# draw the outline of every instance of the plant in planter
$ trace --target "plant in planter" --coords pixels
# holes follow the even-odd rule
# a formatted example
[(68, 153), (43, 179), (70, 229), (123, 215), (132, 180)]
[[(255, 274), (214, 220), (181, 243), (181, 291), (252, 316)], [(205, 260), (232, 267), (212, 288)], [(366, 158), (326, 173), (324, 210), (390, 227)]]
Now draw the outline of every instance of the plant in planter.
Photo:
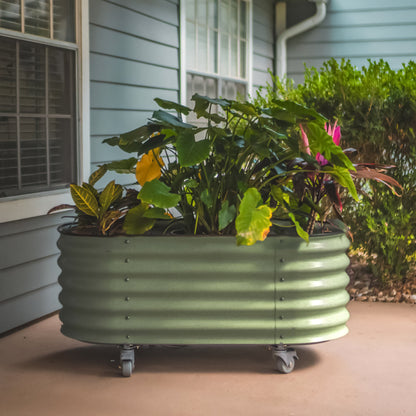
[[(371, 165), (354, 166), (339, 144), (340, 129), (328, 125), (326, 119), (315, 111), (288, 101), (276, 101), (274, 108), (262, 109), (251, 104), (194, 95), (195, 116), (206, 121), (204, 127), (194, 126), (164, 110), (172, 110), (188, 116), (191, 109), (168, 101), (156, 100), (163, 110), (156, 111), (147, 125), (104, 141), (136, 156), (102, 166), (92, 174), (88, 184), (70, 185), (76, 211), (75, 223), (63, 229), (58, 244), (62, 253), (59, 262), (61, 273), (62, 333), (84, 341), (122, 344), (121, 364), (124, 375), (130, 375), (134, 364), (133, 344), (249, 343), (273, 344), (277, 368), (283, 372), (290, 372), (294, 366), (295, 352), (287, 349), (287, 345), (323, 341), (339, 337), (346, 333), (348, 295), (344, 289), (349, 280), (344, 271), (348, 261), (345, 252), (349, 243), (343, 232), (322, 233), (338, 222), (329, 218), (327, 211), (332, 208), (341, 215), (340, 187), (357, 196), (352, 176), (369, 177), (387, 182), (391, 187), (400, 185)], [(112, 181), (100, 191), (93, 187), (108, 170), (135, 174), (140, 189), (124, 191)], [(301, 239), (295, 235), (287, 235), (287, 228), (296, 230)]]

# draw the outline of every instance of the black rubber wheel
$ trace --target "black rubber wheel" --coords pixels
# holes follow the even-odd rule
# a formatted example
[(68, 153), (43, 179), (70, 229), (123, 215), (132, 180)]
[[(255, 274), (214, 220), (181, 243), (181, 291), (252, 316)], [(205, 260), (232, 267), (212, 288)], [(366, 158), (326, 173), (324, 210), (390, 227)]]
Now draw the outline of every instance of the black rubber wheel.
[(131, 360), (124, 360), (121, 362), (121, 366), (122, 376), (126, 377), (130, 377), (132, 373), (133, 369), (133, 365)]

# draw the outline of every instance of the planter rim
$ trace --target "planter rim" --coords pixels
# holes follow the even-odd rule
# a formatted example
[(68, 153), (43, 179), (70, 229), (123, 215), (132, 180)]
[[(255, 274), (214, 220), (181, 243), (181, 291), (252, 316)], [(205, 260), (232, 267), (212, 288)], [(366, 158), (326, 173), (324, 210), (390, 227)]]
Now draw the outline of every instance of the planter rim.
[[(105, 239), (126, 238), (140, 238), (138, 237), (147, 238), (197, 238), (235, 239), (236, 235), (216, 235), (198, 234), (194, 235), (190, 234), (145, 234), (139, 235), (117, 234), (111, 236), (80, 234), (70, 232), (71, 227), (73, 227), (73, 223), (66, 223), (58, 226), (58, 232), (63, 235), (69, 236), (80, 237)], [(309, 236), (311, 239), (328, 238), (332, 236), (346, 235), (345, 231), (338, 229), (332, 229), (328, 232), (313, 234)], [(290, 234), (286, 233), (278, 234), (273, 233), (268, 235), (266, 239), (273, 238), (281, 238), (285, 237), (302, 239), (296, 234)]]

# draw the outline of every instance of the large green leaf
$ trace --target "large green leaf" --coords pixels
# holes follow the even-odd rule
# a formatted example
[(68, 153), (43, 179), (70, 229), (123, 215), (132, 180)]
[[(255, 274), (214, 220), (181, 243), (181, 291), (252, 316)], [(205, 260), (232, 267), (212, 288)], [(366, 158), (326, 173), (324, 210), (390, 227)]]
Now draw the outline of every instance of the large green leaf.
[(103, 142), (112, 146), (118, 146), (124, 151), (129, 153), (138, 152), (140, 147), (142, 143), (150, 138), (155, 132), (159, 131), (160, 127), (159, 125), (152, 123), (147, 124), (131, 131), (124, 133), (119, 136), (109, 138), (104, 140)]
[(307, 242), (309, 242), (309, 234), (302, 228), (300, 224), (296, 219), (294, 214), (290, 212), (288, 215), (291, 220), (294, 224), (296, 229), (297, 234), (303, 239)]
[(217, 99), (204, 96), (198, 94), (194, 94), (191, 99), (196, 102), (195, 103), (194, 111), (199, 119), (199, 117), (205, 117), (207, 113), (206, 111), (208, 108), (210, 104), (215, 105), (217, 105), (225, 109), (226, 108), (230, 107), (231, 103), (231, 101), (223, 99)]
[(111, 162), (105, 165), (105, 166), (108, 170), (117, 172), (118, 173), (134, 173), (134, 168), (137, 162), (137, 158), (133, 157), (132, 158), (116, 161)]
[(208, 189), (204, 189), (201, 194), (200, 197), (201, 201), (205, 204), (208, 209), (211, 209), (214, 203), (214, 201), (212, 196)]
[(235, 219), (237, 211), (235, 205), (233, 205), (229, 206), (229, 203), (227, 199), (222, 205), (220, 210), (219, 213), (218, 219), (219, 223), (219, 229), (220, 231), (227, 227), (231, 222)]
[(178, 161), (180, 165), (184, 167), (188, 167), (193, 166), (200, 163), (208, 157), (211, 147), (210, 140), (205, 140), (195, 141), (194, 135), (192, 131), (188, 130), (184, 130), (177, 136), (176, 146), (178, 154)]
[(239, 213), (236, 219), (237, 241), (237, 245), (252, 245), (257, 241), (262, 241), (266, 238), (272, 224), (270, 220), (274, 210), (265, 204), (261, 205), (262, 199), (258, 190), (254, 188), (249, 188), (245, 193), (239, 208)]
[(146, 182), (140, 191), (138, 197), (143, 202), (154, 205), (155, 207), (164, 208), (170, 208), (176, 206), (179, 202), (182, 196), (170, 193), (170, 188), (165, 184), (156, 179), (152, 180), (153, 181)]
[(143, 215), (145, 218), (158, 219), (168, 220), (172, 218), (171, 217), (163, 208), (150, 208), (146, 210), (146, 211)]
[(311, 121), (308, 125), (308, 133), (307, 133), (312, 154), (316, 155), (319, 151), (331, 164), (339, 166), (345, 168), (349, 170), (355, 170), (354, 166), (348, 157), (343, 151), (341, 147), (337, 145), (333, 142), (333, 138), (328, 134), (322, 126), (317, 124)]
[(99, 208), (97, 199), (94, 195), (90, 190), (80, 186), (71, 183), (70, 187), (71, 195), (77, 208), (84, 213), (90, 216), (99, 217)]
[(349, 170), (341, 167), (336, 166), (331, 168), (324, 166), (323, 170), (328, 172), (340, 185), (347, 189), (353, 198), (358, 202), (358, 194), (354, 183), (352, 179), (351, 174)]
[(185, 123), (179, 118), (163, 110), (159, 110), (154, 112), (152, 118), (161, 122), (164, 126), (171, 127), (177, 127), (181, 128), (190, 129), (194, 127), (193, 125), (186, 123)]
[(233, 101), (231, 107), (232, 109), (242, 113), (248, 116), (254, 116), (254, 117), (258, 116), (257, 110), (253, 104), (247, 102), (243, 103), (242, 103), (238, 101)]
[(143, 203), (131, 209), (130, 209), (125, 218), (123, 226), (123, 230), (128, 234), (133, 235), (135, 234), (140, 235), (144, 233), (152, 228), (156, 221), (156, 220), (152, 218), (148, 218), (144, 216), (150, 207), (146, 204)]
[(155, 98), (154, 101), (161, 107), (165, 109), (171, 110), (175, 110), (176, 111), (183, 114), (188, 115), (191, 110), (191, 109), (187, 107), (172, 101), (166, 100), (159, 98)]
[(316, 110), (288, 100), (273, 100), (273, 104), (277, 106), (280, 110), (282, 114), (286, 112), (286, 115), (292, 114), (296, 119), (316, 120), (322, 125), (328, 120), (324, 116), (316, 111)]
[(106, 211), (107, 211), (111, 204), (120, 198), (122, 194), (122, 189), (121, 185), (117, 185), (114, 180), (110, 182), (109, 182), (102, 192), (101, 193), (99, 197), (99, 201), (101, 206), (101, 211), (102, 213)]

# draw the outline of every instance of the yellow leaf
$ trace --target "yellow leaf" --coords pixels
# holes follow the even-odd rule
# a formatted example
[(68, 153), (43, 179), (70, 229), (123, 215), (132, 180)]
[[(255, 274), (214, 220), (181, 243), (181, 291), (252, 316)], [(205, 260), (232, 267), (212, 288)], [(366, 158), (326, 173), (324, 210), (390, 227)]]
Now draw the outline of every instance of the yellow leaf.
[(143, 155), (141, 159), (136, 166), (136, 178), (138, 183), (142, 186), (147, 182), (157, 179), (161, 178), (161, 168), (164, 164), (162, 159), (159, 155), (159, 149), (154, 149)]

